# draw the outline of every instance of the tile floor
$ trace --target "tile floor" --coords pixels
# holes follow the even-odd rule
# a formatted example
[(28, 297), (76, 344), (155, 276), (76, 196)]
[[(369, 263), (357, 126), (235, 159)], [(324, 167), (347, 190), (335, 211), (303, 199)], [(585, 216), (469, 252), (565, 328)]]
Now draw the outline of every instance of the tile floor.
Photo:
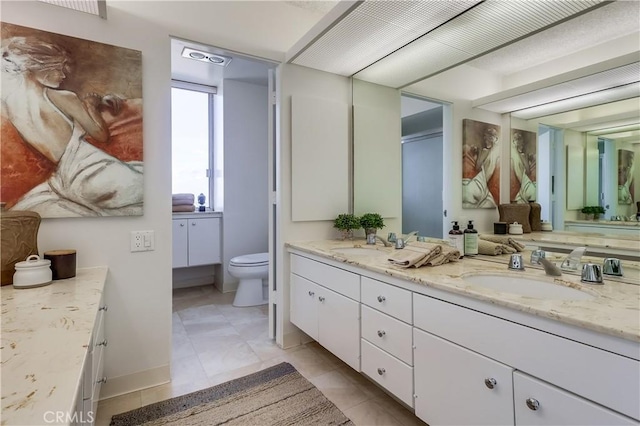
[(284, 361), (290, 363), (320, 390), (358, 426), (367, 425), (385, 425), (396, 426), (425, 425), (409, 411), (365, 378), (338, 359), (315, 342), (285, 350), (278, 347), (268, 336), (268, 306), (239, 308), (231, 306), (235, 293), (220, 293), (212, 285), (173, 290), (173, 348), (171, 372), (172, 376), (171, 383), (100, 401), (96, 421), (97, 426), (108, 425), (112, 415), (228, 381), (260, 370)]

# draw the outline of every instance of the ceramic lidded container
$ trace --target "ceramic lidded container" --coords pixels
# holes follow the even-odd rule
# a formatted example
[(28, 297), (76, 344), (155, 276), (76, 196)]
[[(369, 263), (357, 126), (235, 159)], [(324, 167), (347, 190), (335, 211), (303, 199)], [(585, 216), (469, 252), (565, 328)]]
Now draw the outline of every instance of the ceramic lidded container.
[(29, 255), (25, 261), (22, 261), (15, 264), (15, 272), (13, 278), (13, 284), (14, 288), (29, 288), (43, 286), (50, 284), (52, 281), (51, 260), (42, 259), (37, 255)]
[(522, 225), (516, 222), (515, 222), (509, 225), (509, 234), (515, 235), (519, 235), (523, 234), (523, 229)]

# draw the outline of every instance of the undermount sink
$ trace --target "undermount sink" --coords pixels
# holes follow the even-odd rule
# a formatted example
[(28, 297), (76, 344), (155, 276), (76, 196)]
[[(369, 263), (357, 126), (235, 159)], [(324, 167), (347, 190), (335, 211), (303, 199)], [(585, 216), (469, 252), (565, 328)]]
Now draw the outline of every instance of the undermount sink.
[(330, 251), (340, 254), (360, 256), (385, 256), (389, 253), (384, 252), (386, 251), (378, 250), (374, 245), (370, 248), (364, 247), (352, 247), (334, 248)]
[(515, 277), (511, 275), (471, 275), (463, 277), (463, 280), (473, 285), (498, 291), (508, 293), (534, 298), (560, 300), (587, 300), (595, 298), (592, 294), (570, 287), (528, 277)]

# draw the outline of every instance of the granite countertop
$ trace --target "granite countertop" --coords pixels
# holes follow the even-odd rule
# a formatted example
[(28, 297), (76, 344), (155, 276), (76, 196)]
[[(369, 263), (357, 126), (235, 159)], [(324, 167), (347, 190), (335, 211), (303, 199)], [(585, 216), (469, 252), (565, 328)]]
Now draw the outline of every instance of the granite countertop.
[(613, 226), (636, 227), (640, 227), (640, 221), (635, 220), (625, 221), (603, 220), (565, 220), (564, 223), (567, 224), (574, 224), (592, 226)]
[[(408, 281), (425, 287), (426, 294), (429, 287), (468, 297), (542, 317), (559, 321), (636, 342), (640, 342), (640, 285), (622, 281), (605, 279), (605, 285), (581, 285), (579, 276), (565, 274), (561, 277), (547, 277), (543, 270), (529, 267), (529, 252), (522, 253), (525, 260), (526, 271), (509, 271), (506, 267), (509, 255), (491, 257), (487, 256), (485, 261), (481, 256), (473, 258), (466, 257), (460, 261), (447, 264), (441, 266), (403, 269), (389, 264), (386, 256), (395, 249), (381, 246), (367, 246), (363, 240), (351, 241), (327, 240), (323, 241), (291, 242), (286, 246), (300, 251), (362, 268), (367, 270)], [(516, 277), (529, 277), (578, 289), (595, 297), (588, 300), (553, 300), (522, 296), (490, 289), (474, 285), (462, 279), (466, 275), (491, 273)], [(355, 246), (372, 248), (375, 252), (372, 256), (337, 253), (335, 249)], [(640, 275), (640, 270), (634, 269), (633, 274)], [(635, 283), (640, 282), (640, 276), (635, 278)]]
[(11, 285), (0, 287), (2, 320), (0, 344), (2, 372), (2, 425), (21, 424), (50, 424), (56, 415), (44, 413), (54, 412), (74, 413), (75, 401), (81, 378), (90, 339), (107, 275), (108, 267), (78, 268), (76, 277), (68, 279), (55, 281), (48, 286), (24, 289), (14, 289)]

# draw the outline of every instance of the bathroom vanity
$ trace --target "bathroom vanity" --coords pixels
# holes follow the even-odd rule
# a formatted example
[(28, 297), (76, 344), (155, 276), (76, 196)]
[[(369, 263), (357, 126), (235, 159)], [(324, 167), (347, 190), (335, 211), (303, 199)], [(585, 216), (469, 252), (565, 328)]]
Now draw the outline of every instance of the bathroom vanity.
[(172, 268), (180, 268), (221, 263), (221, 212), (194, 212), (192, 213), (174, 213), (172, 219)]
[[(507, 257), (503, 262), (466, 258), (461, 261), (440, 266), (406, 269), (391, 267), (386, 259), (392, 248), (339, 241), (288, 243), (290, 258), (290, 320), (299, 328), (353, 368), (365, 375), (416, 412), (416, 416), (430, 424), (579, 424), (583, 425), (640, 424), (640, 286), (606, 279), (603, 286), (582, 286), (578, 276), (546, 277), (542, 270), (530, 268), (523, 272), (507, 271)], [(544, 296), (521, 293), (515, 285), (512, 290), (480, 285), (468, 278), (479, 276), (510, 277), (514, 281), (527, 277), (540, 284)], [(562, 286), (566, 292), (554, 292), (555, 286)]]
[(105, 353), (108, 343), (104, 326), (108, 310), (104, 302), (103, 291), (107, 275), (107, 267), (78, 268), (76, 277), (57, 281), (45, 287), (18, 289), (7, 286), (1, 287), (2, 307), (1, 353), (2, 363), (2, 425), (69, 424), (94, 424), (101, 386), (107, 380), (103, 375)]

